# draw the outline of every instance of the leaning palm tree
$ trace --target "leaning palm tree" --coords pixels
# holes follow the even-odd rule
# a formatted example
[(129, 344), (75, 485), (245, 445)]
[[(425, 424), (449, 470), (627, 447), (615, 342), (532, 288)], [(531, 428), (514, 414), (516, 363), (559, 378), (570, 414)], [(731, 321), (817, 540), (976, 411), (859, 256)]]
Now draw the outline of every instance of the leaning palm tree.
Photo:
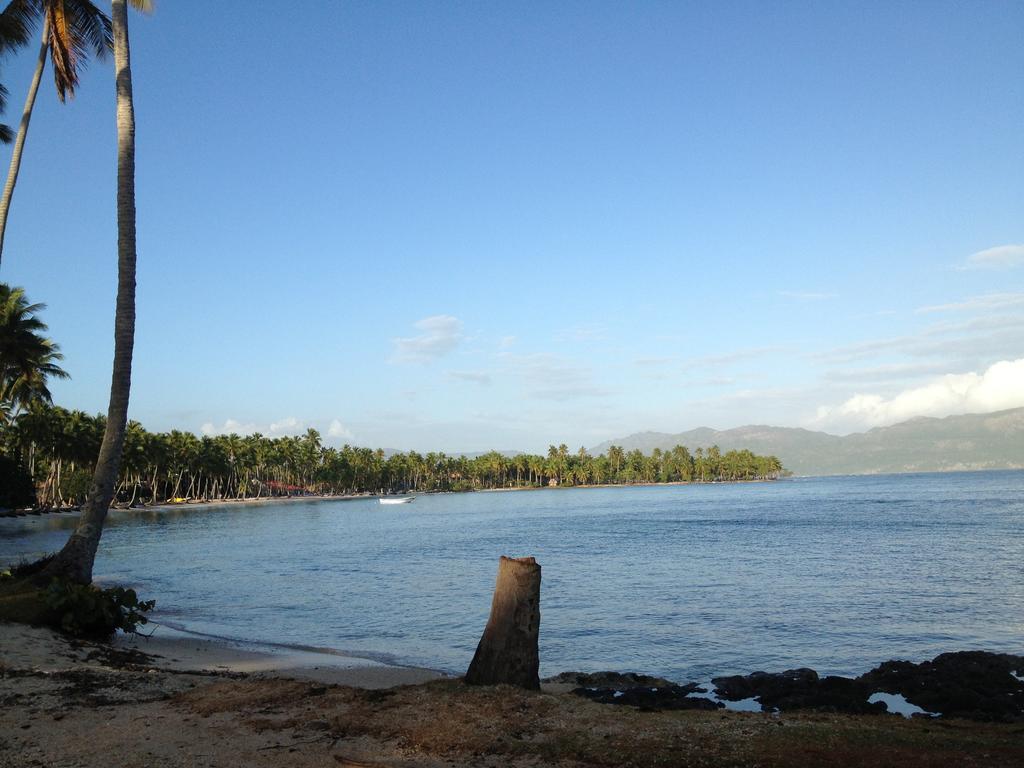
[(0, 283), (0, 405), (0, 419), (5, 421), (15, 416), (34, 402), (50, 403), (52, 399), (47, 384), (47, 378), (68, 378), (68, 374), (57, 364), (63, 357), (57, 344), (43, 335), (48, 327), (36, 316), (45, 308), (44, 304), (30, 304), (23, 290)]
[(14, 145), (7, 179), (0, 200), (0, 258), (2, 258), (4, 236), (13, 193), (20, 169), (23, 150), (36, 97), (47, 57), (51, 60), (58, 98), (64, 102), (68, 96), (73, 96), (79, 81), (79, 72), (91, 52), (102, 59), (111, 46), (111, 24), (109, 18), (89, 0), (12, 0), (0, 16), (0, 33), (7, 31), (14, 41), (27, 37), (27, 32), (37, 22), (42, 21), (42, 33), (36, 66), (33, 74)]
[[(115, 318), (114, 356), (110, 398), (104, 434), (90, 489), (77, 526), (66, 544), (41, 574), (46, 578), (55, 576), (83, 584), (91, 583), (93, 566), (104, 523), (118, 478), (125, 437), (130, 390), (135, 321), (136, 230), (135, 209), (135, 126), (127, 19), (127, 0), (112, 0), (112, 15), (116, 87), (118, 151), (117, 169), (118, 281)], [(150, 0), (131, 0), (133, 6), (143, 10), (150, 9)]]

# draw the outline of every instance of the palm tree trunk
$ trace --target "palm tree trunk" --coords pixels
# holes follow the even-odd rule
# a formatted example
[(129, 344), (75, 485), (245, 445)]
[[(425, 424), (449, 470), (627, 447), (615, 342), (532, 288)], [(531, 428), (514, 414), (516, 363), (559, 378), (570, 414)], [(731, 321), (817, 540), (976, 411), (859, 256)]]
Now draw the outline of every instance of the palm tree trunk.
[(13, 149), (7, 178), (0, 201), (0, 259), (2, 259), (4, 237), (14, 189), (18, 177), (25, 142), (33, 109), (45, 64), (49, 45), (50, 27), (49, 14), (44, 14), (42, 35), (36, 67), (30, 85), (18, 131)]
[(117, 175), (118, 287), (116, 302), (113, 369), (106, 427), (90, 490), (78, 524), (64, 547), (42, 574), (46, 579), (57, 576), (82, 584), (90, 584), (96, 552), (119, 472), (127, 421), (135, 327), (136, 247), (134, 164), (135, 156), (134, 135), (135, 129), (127, 19), (126, 0), (112, 0), (112, 19), (117, 106), (116, 117), (118, 142)]

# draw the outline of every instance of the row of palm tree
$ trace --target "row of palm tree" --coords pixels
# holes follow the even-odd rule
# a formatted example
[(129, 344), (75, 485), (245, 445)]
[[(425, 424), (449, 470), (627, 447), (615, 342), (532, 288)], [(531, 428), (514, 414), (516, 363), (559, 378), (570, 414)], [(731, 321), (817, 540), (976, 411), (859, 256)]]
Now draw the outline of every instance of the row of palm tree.
[[(209, 500), (289, 495), (446, 491), (580, 485), (756, 480), (777, 478), (784, 469), (776, 456), (759, 456), (747, 450), (722, 453), (716, 446), (691, 452), (684, 446), (644, 453), (613, 446), (604, 455), (592, 456), (583, 447), (571, 454), (565, 445), (551, 446), (546, 455), (505, 455), (494, 451), (472, 457), (410, 451), (388, 455), (384, 451), (346, 445), (340, 448), (325, 446), (315, 428), (302, 435), (271, 438), (259, 434), (202, 436), (183, 431), (152, 433), (134, 421), (127, 424), (123, 464), (117, 482), (116, 498), (128, 505), (161, 502), (172, 499)], [(0, 429), (0, 437), (6, 454), (19, 457), (36, 482), (40, 506), (77, 505), (84, 498), (105, 428), (105, 417), (38, 404)]]
[[(89, 0), (11, 0), (0, 14), (0, 55), (27, 43), (33, 24), (41, 26), (40, 50), (13, 151), (8, 177), (0, 201), (0, 255), (32, 111), (47, 57), (51, 60), (58, 97), (62, 100), (75, 92), (79, 71), (91, 52), (102, 58), (111, 47), (114, 55), (117, 143), (117, 190), (116, 195), (118, 282), (115, 311), (114, 354), (110, 399), (102, 437), (79, 522), (66, 544), (36, 579), (41, 583), (54, 577), (85, 584), (91, 583), (95, 555), (120, 470), (127, 420), (135, 326), (136, 228), (135, 215), (135, 124), (128, 30), (128, 3), (141, 10), (150, 9), (150, 0), (112, 0), (109, 18)], [(0, 138), (11, 139), (8, 129)]]

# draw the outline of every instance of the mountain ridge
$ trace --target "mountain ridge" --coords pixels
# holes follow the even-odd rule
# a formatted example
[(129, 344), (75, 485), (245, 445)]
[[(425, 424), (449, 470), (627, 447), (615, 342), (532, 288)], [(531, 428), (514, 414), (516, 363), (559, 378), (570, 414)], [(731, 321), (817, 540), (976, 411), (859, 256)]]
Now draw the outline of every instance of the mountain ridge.
[(1024, 468), (1024, 407), (981, 414), (965, 414), (943, 417), (917, 417), (892, 425), (843, 436), (797, 427), (777, 427), (761, 424), (746, 425), (726, 430), (702, 427), (679, 433), (648, 431), (634, 433), (621, 439), (606, 441), (590, 449), (592, 454), (605, 453), (611, 445), (649, 453), (655, 448), (668, 449), (682, 444), (692, 451), (717, 444), (722, 451), (748, 449), (756, 453), (776, 455), (787, 469), (798, 475), (862, 474)]

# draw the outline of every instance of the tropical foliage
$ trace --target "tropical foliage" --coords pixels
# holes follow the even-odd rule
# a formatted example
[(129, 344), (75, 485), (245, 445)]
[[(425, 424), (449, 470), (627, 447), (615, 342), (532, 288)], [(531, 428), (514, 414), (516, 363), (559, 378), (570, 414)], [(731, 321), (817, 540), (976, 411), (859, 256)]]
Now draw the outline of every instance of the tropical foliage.
[(68, 374), (57, 364), (63, 358), (57, 345), (43, 335), (48, 328), (37, 316), (46, 306), (42, 304), (30, 304), (23, 290), (0, 282), (0, 421), (6, 421), (35, 402), (51, 403), (51, 395), (47, 385), (47, 378), (68, 378)]
[[(58, 98), (62, 102), (74, 94), (79, 82), (79, 74), (90, 54), (103, 58), (112, 45), (112, 28), (110, 19), (89, 0), (11, 0), (0, 15), (0, 50), (13, 48), (26, 43), (31, 29), (37, 24), (41, 24), (42, 31), (36, 63), (15, 141), (6, 182), (0, 197), (0, 254), (2, 254), (5, 233), (14, 190), (18, 177), (27, 134), (46, 59), (50, 59)], [(10, 128), (0, 133), (0, 139), (11, 141)]]
[[(122, 503), (151, 503), (174, 499), (224, 499), (286, 495), (475, 490), (479, 489), (643, 483), (734, 481), (776, 478), (783, 471), (780, 461), (772, 456), (760, 456), (746, 450), (723, 453), (716, 447), (692, 452), (680, 445), (670, 451), (655, 450), (649, 455), (613, 447), (604, 455), (592, 456), (583, 449), (571, 453), (565, 445), (551, 446), (546, 455), (504, 455), (495, 451), (472, 457), (418, 452), (393, 453), (346, 445), (338, 448), (323, 445), (319, 432), (310, 428), (304, 435), (271, 438), (258, 434), (243, 436), (235, 434), (200, 437), (185, 431), (151, 433), (136, 422), (128, 422), (122, 466), (117, 486), (117, 499)], [(79, 504), (86, 494), (105, 426), (105, 418), (40, 404), (23, 413), (0, 433), (6, 453), (21, 460), (34, 476), (40, 505)]]

